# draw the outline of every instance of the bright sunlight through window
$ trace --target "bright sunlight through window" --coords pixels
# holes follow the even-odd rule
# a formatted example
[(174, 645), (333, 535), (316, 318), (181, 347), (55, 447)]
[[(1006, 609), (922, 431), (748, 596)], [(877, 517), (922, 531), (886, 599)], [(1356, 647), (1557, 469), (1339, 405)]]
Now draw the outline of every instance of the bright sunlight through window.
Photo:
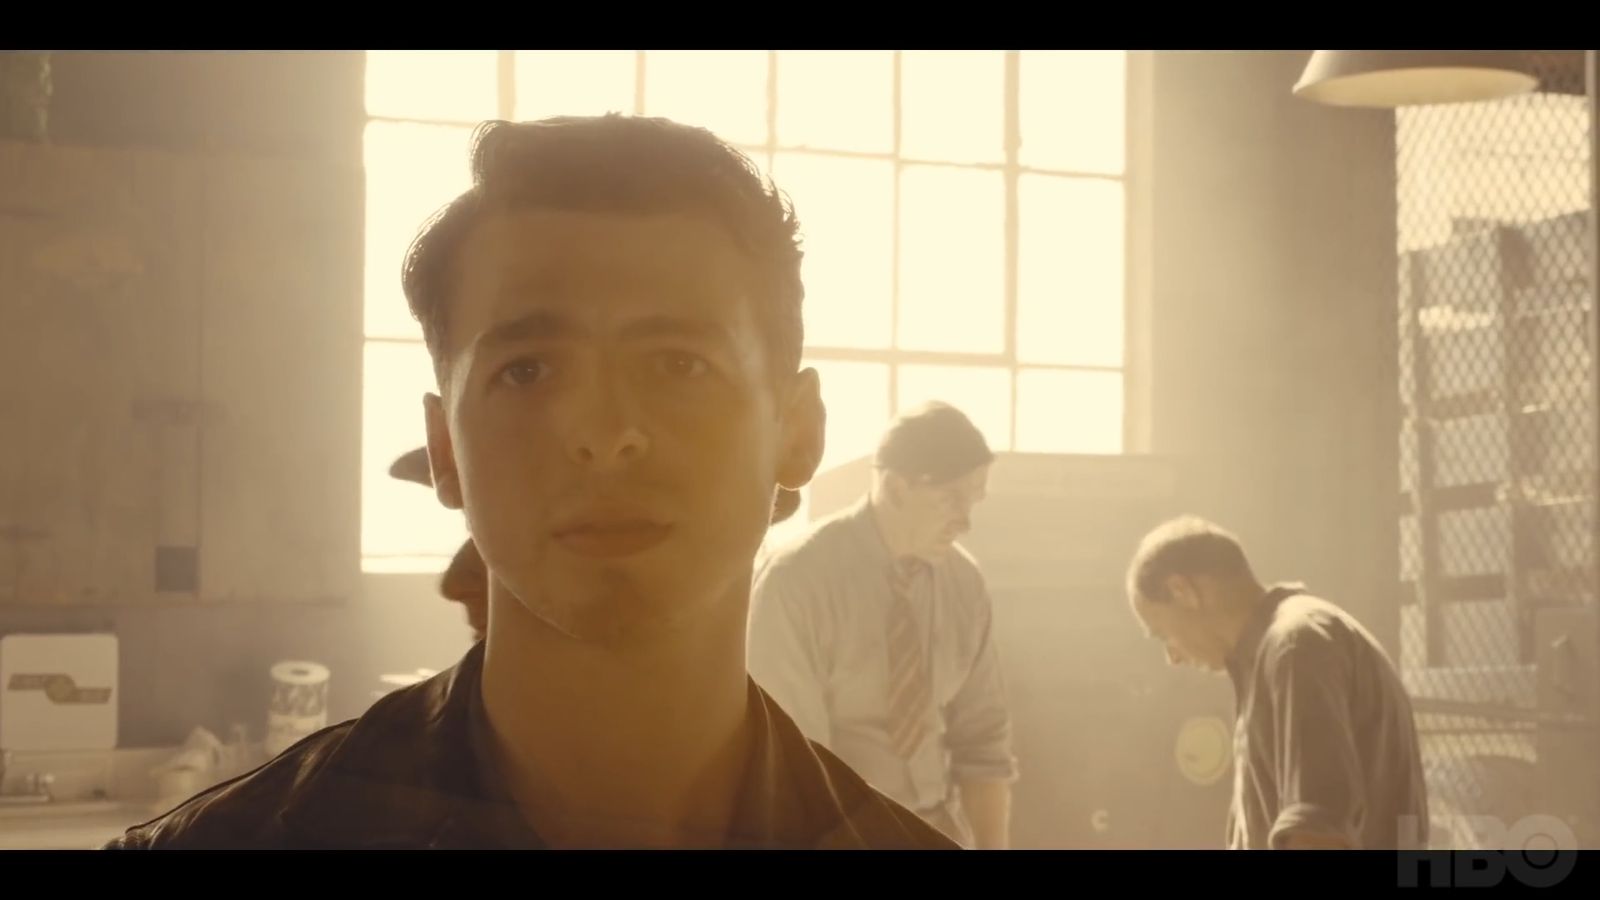
[[(419, 326), (409, 315), (399, 286), (400, 259), (423, 220), (468, 185), (467, 148), (473, 125), (487, 118), (521, 119), (614, 112), (663, 116), (709, 128), (762, 165), (794, 200), (804, 239), (806, 363), (820, 370), (829, 416), (825, 468), (867, 454), (893, 413), (924, 400), (941, 399), (963, 408), (999, 451), (1119, 454), (1123, 449), (1126, 57), (1123, 51), (372, 51), (367, 54), (365, 160), (367, 178), (362, 538), (366, 571), (438, 571), (466, 535), (461, 513), (440, 508), (429, 490), (388, 477), (389, 463), (424, 440), (421, 395), (434, 385)], [(804, 507), (783, 529), (804, 524)]]

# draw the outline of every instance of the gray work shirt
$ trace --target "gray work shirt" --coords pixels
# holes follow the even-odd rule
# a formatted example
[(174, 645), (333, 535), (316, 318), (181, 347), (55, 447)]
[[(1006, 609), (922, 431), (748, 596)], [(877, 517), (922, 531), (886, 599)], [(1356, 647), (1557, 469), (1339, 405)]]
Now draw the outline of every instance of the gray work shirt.
[(1235, 784), (1226, 830), (1230, 849), (1277, 849), (1291, 831), (1342, 836), (1357, 849), (1414, 849), (1424, 845), (1428, 820), (1426, 790), (1411, 703), (1396, 670), (1378, 642), (1356, 619), (1327, 601), (1305, 594), (1301, 585), (1279, 585), (1270, 591), (1227, 660), (1236, 693)]
[(992, 631), (990, 599), (978, 566), (959, 546), (946, 553), (915, 586), (910, 599), (927, 646), (935, 708), (929, 710), (925, 740), (907, 761), (890, 747), (887, 729), (888, 661), (885, 640), (893, 601), (890, 554), (881, 537), (866, 500), (822, 522), (800, 538), (773, 551), (760, 565), (754, 581), (749, 636), (750, 673), (811, 738), (828, 748), (876, 788), (912, 810), (927, 811), (952, 800), (954, 786), (965, 780), (1015, 780), (1011, 725)]

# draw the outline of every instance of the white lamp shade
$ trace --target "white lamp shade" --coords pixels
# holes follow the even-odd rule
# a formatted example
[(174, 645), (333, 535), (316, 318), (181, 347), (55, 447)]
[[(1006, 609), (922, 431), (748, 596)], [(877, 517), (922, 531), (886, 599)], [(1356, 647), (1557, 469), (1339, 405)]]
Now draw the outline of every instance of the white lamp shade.
[(1334, 106), (1381, 108), (1496, 100), (1534, 90), (1539, 80), (1530, 74), (1527, 56), (1519, 50), (1316, 50), (1293, 91), (1296, 96)]

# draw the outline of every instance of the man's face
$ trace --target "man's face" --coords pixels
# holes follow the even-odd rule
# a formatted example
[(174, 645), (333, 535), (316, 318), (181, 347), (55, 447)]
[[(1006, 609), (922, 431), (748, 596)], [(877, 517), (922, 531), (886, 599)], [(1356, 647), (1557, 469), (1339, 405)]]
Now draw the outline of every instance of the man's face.
[(990, 465), (983, 465), (962, 476), (941, 483), (930, 483), (923, 479), (904, 479), (897, 475), (889, 476), (899, 480), (895, 500), (899, 512), (911, 535), (913, 554), (933, 559), (948, 551), (955, 541), (971, 529), (971, 511), (985, 496)]
[(1211, 671), (1224, 671), (1229, 647), (1219, 628), (1214, 588), (1209, 579), (1172, 576), (1166, 582), (1166, 598), (1151, 600), (1135, 593), (1132, 599), (1134, 613), (1152, 639), (1163, 642), (1169, 664), (1176, 666), (1189, 665)]
[(489, 572), (529, 611), (576, 638), (607, 643), (691, 624), (712, 611), (746, 600), (752, 560), (767, 527), (776, 482), (796, 489), (811, 477), (821, 448), (822, 414), (815, 374), (788, 375), (775, 385), (765, 340), (754, 316), (751, 273), (731, 238), (710, 220), (683, 214), (635, 215), (530, 210), (492, 216), (475, 226), (458, 253), (442, 392), (427, 402), (430, 448), (442, 500), (462, 507)]

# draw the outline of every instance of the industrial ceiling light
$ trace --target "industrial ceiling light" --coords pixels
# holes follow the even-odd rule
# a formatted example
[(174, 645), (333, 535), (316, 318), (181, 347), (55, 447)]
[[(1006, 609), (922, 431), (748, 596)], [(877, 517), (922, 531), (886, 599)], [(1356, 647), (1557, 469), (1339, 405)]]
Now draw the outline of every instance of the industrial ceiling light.
[(1508, 50), (1316, 50), (1292, 92), (1298, 97), (1334, 106), (1378, 108), (1496, 100), (1532, 91), (1538, 85), (1524, 51)]

